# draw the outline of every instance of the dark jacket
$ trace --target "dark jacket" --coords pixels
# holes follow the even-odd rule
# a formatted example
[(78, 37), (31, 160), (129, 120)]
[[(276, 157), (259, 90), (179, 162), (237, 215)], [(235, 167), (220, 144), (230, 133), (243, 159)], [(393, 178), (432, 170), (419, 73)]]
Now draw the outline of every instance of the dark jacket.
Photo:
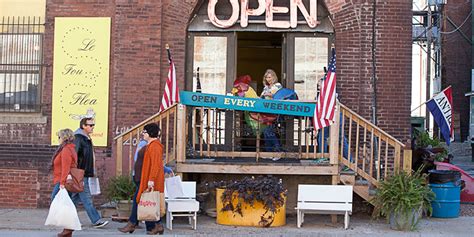
[(74, 138), (75, 149), (77, 153), (78, 157), (78, 168), (85, 170), (84, 175), (84, 177), (94, 177), (94, 154), (92, 142), (90, 138), (84, 133), (82, 129), (78, 129), (75, 133), (75, 140)]
[(134, 172), (135, 174), (133, 178), (136, 183), (139, 183), (141, 180), (141, 176), (143, 164), (143, 161), (147, 146), (148, 145), (144, 145), (138, 152), (137, 155), (137, 159), (135, 162), (134, 168)]

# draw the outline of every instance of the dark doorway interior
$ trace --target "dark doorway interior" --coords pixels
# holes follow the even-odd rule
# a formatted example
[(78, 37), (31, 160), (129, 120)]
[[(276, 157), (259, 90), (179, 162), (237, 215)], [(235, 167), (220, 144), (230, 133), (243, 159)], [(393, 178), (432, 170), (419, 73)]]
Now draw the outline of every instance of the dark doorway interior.
[[(267, 69), (273, 69), (279, 77), (279, 82), (281, 82), (282, 66), (282, 33), (264, 32), (237, 32), (237, 76), (246, 75), (250, 75), (252, 79), (251, 87), (260, 95), (263, 90), (263, 75)], [(256, 138), (255, 129), (252, 129), (245, 121), (244, 117), (242, 117), (240, 134), (241, 134), (239, 143), (242, 151), (255, 151), (256, 147)], [(262, 149), (265, 144), (263, 135), (261, 135), (261, 140), (260, 149)], [(242, 113), (242, 116), (249, 116), (248, 113)]]
[(282, 68), (282, 33), (272, 32), (239, 32), (237, 35), (238, 46), (237, 51), (237, 76), (249, 74), (252, 78), (252, 82), (251, 86), (255, 89), (259, 96), (263, 88), (262, 80), (264, 72), (268, 69), (273, 69), (279, 77), (279, 82), (281, 82)]

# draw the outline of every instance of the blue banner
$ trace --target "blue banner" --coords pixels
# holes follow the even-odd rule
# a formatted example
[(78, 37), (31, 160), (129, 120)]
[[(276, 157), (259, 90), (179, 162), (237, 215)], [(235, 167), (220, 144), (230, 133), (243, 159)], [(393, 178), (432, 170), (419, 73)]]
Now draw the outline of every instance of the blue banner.
[(180, 91), (180, 103), (191, 106), (207, 107), (227, 109), (266, 113), (313, 117), (315, 108), (315, 104), (310, 103), (294, 102), (275, 100), (270, 100), (250, 98), (246, 98), (234, 96), (228, 96), (213, 94), (198, 93), (186, 91)]

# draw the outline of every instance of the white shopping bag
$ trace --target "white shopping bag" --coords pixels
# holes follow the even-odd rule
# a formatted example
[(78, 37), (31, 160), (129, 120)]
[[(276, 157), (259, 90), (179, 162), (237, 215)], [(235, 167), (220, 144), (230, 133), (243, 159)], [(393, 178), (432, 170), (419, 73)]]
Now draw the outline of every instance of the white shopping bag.
[(96, 177), (91, 177), (87, 180), (89, 180), (89, 187), (91, 195), (97, 195), (101, 194), (99, 179)]
[(183, 197), (184, 195), (181, 178), (180, 176), (173, 176), (165, 179), (165, 191), (167, 195), (168, 198), (173, 199), (179, 197)]
[(81, 224), (77, 212), (76, 208), (68, 194), (67, 189), (60, 189), (60, 190), (52, 201), (47, 218), (45, 222), (45, 225), (57, 226), (66, 229), (77, 230), (81, 230)]

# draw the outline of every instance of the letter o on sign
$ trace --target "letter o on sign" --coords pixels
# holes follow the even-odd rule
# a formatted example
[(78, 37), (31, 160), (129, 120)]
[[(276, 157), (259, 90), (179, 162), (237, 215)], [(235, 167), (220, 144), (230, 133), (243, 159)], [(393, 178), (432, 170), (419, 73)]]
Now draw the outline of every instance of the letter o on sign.
[(217, 27), (224, 28), (228, 28), (232, 26), (237, 22), (239, 14), (239, 5), (238, 0), (230, 0), (230, 2), (232, 6), (232, 13), (231, 17), (227, 20), (222, 20), (218, 19), (215, 13), (215, 7), (218, 1), (219, 0), (209, 0), (208, 7), (208, 16), (212, 24), (216, 26)]

